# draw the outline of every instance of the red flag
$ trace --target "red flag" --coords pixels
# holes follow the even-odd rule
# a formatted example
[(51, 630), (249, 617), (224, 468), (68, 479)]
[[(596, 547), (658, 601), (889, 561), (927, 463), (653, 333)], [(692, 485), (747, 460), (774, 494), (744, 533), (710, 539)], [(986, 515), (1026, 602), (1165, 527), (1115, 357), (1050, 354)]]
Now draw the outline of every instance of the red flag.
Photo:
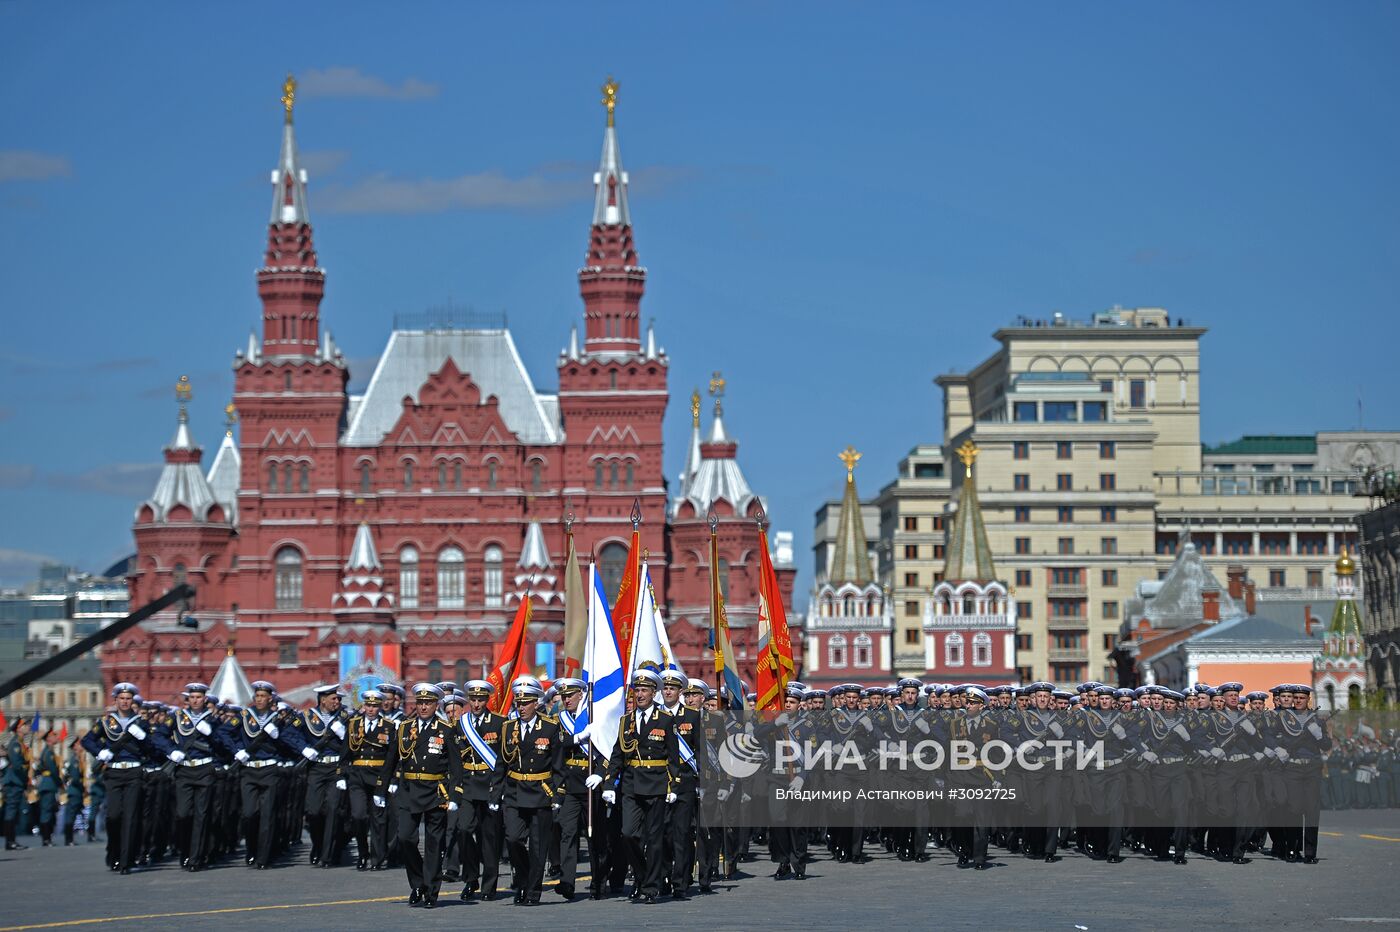
[(8, 722), (4, 714), (2, 709), (0, 709), (0, 732), (7, 731), (8, 729)]
[(510, 685), (515, 677), (529, 672), (528, 659), (527, 629), (532, 613), (532, 598), (528, 593), (520, 602), (514, 620), (503, 641), (498, 645), (492, 669), (487, 678), (495, 690), (489, 704), (490, 711), (504, 715), (510, 707), (512, 699)]
[(627, 556), (627, 561), (612, 614), (613, 625), (617, 638), (620, 657), (629, 658), (635, 626), (638, 600), (640, 554), (639, 531), (634, 527)]
[(67, 738), (68, 734), (68, 730), (66, 722), (63, 725), (59, 735), (59, 743), (62, 744)]
[(759, 607), (758, 628), (757, 684), (757, 709), (761, 711), (782, 711), (787, 686), (795, 674), (792, 645), (779, 586), (769, 553), (766, 530), (760, 527)]

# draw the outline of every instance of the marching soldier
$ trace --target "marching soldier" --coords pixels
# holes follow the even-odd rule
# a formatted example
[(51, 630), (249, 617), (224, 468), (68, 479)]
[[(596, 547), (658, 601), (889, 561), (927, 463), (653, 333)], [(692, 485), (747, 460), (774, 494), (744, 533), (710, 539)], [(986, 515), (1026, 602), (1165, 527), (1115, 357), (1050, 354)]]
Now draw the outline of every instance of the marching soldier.
[(594, 786), (601, 782), (601, 775), (593, 772), (595, 768), (600, 771), (605, 764), (600, 755), (596, 756), (586, 736), (579, 737), (575, 719), (582, 706), (586, 685), (582, 679), (566, 677), (555, 680), (554, 687), (561, 704), (558, 720), (564, 735), (565, 750), (560, 794), (554, 818), (555, 832), (559, 840), (559, 878), (556, 890), (566, 900), (573, 900), (576, 888), (577, 865), (581, 840), (588, 831), (591, 820), (596, 833), (590, 841), (590, 858), (594, 889), (601, 890), (607, 870), (607, 844), (604, 840), (601, 805), (590, 815), (589, 808), (593, 802), (590, 781), (597, 776)]
[(457, 723), (458, 743), (463, 771), (461, 812), (459, 817), (458, 838), (462, 877), (465, 884), (460, 896), (465, 902), (479, 894), (483, 900), (493, 900), (497, 891), (502, 834), (502, 819), (499, 807), (491, 808), (491, 790), (495, 772), (499, 764), (505, 717), (488, 710), (488, 702), (495, 689), (489, 681), (477, 679), (465, 683), (466, 710)]
[[(65, 846), (74, 846), (75, 827), (79, 815), (83, 812), (87, 802), (85, 796), (85, 779), (82, 748), (78, 737), (74, 737), (68, 744), (68, 756), (63, 768), (64, 786), (63, 807), (60, 815)], [(91, 815), (88, 824), (91, 833)]]
[(4, 801), (3, 816), (6, 851), (24, 850), (28, 847), (17, 842), (16, 835), (27, 800), (30, 783), (30, 770), (29, 753), (24, 740), (30, 728), (28, 720), (20, 716), (10, 725), (10, 734), (0, 761), (0, 768), (3, 772), (3, 793)]
[[(448, 813), (456, 811), (461, 793), (462, 763), (453, 729), (437, 714), (442, 692), (433, 684), (421, 683), (414, 686), (414, 713), (399, 723), (384, 767), (377, 782), (376, 806), (384, 793), (398, 796), (397, 831), (398, 845), (411, 889), (409, 906), (433, 908), (437, 903)], [(417, 845), (420, 824), (424, 831), (423, 850)]]
[(547, 846), (550, 838), (553, 812), (559, 808), (564, 783), (565, 736), (557, 721), (538, 712), (543, 690), (533, 677), (519, 677), (512, 686), (517, 717), (507, 722), (504, 730), (500, 763), (494, 773), (492, 800), (503, 812), (505, 835), (511, 861), (516, 905), (534, 905), (540, 902)]
[(277, 724), (278, 710), (274, 705), (275, 687), (268, 681), (257, 681), (252, 684), (254, 692), (253, 707), (242, 709), (237, 728), (232, 735), (236, 749), (234, 757), (243, 767), (240, 781), (242, 814), (248, 865), (258, 870), (266, 870), (272, 858), (276, 833), (276, 819), (279, 813), (278, 796), (279, 769), (285, 755), (289, 759), (298, 754), (313, 761), (318, 753), (307, 745), (297, 728)]
[(631, 683), (635, 709), (624, 715), (616, 745), (610, 757), (604, 783), (609, 787), (602, 792), (604, 803), (615, 804), (620, 793), (622, 806), (622, 834), (626, 842), (635, 882), (631, 898), (655, 904), (659, 895), (664, 861), (662, 849), (666, 807), (675, 803), (680, 764), (674, 717), (667, 715), (655, 706), (654, 697), (661, 684), (659, 675), (643, 668), (634, 673)]
[(676, 900), (686, 900), (695, 862), (696, 831), (701, 773), (706, 764), (704, 755), (703, 724), (699, 712), (685, 704), (680, 697), (690, 684), (688, 678), (678, 670), (667, 670), (661, 674), (663, 702), (663, 709), (674, 718), (680, 764), (675, 789), (677, 800), (667, 809), (668, 863), (671, 873), (663, 882), (663, 888), (668, 886)]
[(382, 694), (376, 690), (368, 690), (362, 695), (362, 709), (348, 722), (345, 779), (349, 796), (351, 827), (357, 843), (357, 870), (382, 870), (387, 855), (386, 804), (375, 786), (387, 759), (389, 745), (396, 731), (395, 726), (381, 712)]
[(107, 861), (111, 869), (124, 875), (129, 874), (134, 863), (141, 834), (138, 822), (142, 799), (142, 770), (151, 751), (163, 758), (178, 752), (163, 736), (148, 728), (149, 723), (137, 713), (135, 703), (138, 690), (134, 684), (123, 682), (113, 687), (115, 709), (97, 721), (82, 739), (82, 746), (105, 766), (103, 774), (107, 798)]
[(59, 735), (50, 726), (42, 736), (43, 747), (34, 770), (35, 788), (38, 794), (39, 814), (39, 827), (42, 847), (51, 847), (53, 843), (53, 834), (58, 814), (58, 799), (62, 784), (62, 776), (55, 750), (59, 741)]
[(235, 750), (228, 732), (208, 704), (208, 685), (196, 682), (185, 685), (187, 707), (177, 711), (162, 733), (182, 757), (176, 762), (175, 783), (175, 816), (176, 846), (182, 857), (182, 868), (192, 872), (201, 870), (209, 861), (210, 834), (217, 766), (232, 759)]
[(316, 687), (317, 706), (303, 713), (297, 721), (304, 744), (317, 753), (309, 765), (306, 779), (305, 814), (311, 841), (310, 865), (329, 868), (334, 866), (338, 815), (341, 807), (342, 795), (349, 787), (342, 761), (346, 754), (347, 718), (341, 707), (342, 697), (337, 684)]

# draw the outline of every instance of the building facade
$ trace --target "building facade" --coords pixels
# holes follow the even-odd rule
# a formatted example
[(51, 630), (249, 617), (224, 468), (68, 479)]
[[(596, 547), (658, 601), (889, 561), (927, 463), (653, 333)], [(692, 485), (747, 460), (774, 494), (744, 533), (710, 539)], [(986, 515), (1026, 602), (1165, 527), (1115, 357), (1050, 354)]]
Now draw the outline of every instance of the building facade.
[[(614, 116), (616, 85), (606, 86), (607, 120), (583, 267), (576, 273), (585, 318), (557, 357), (558, 392), (538, 390), (506, 326), (469, 326), (458, 320), (425, 319), (417, 326), (396, 326), (362, 395), (348, 394), (348, 365), (321, 317), (326, 277), (314, 244), (307, 191), (292, 122), (295, 86), (289, 79), (263, 264), (256, 274), (262, 325), (233, 360), (235, 383), (228, 430), (207, 474), (183, 402), (157, 489), (137, 510), (134, 531), (138, 554), (129, 580), (133, 604), (144, 604), (183, 580), (195, 585), (197, 600), (120, 636), (104, 659), (104, 676), (146, 683), (155, 697), (214, 674), (233, 645), (249, 679), (270, 679), (284, 687), (339, 681), (368, 668), (402, 679), (461, 680), (482, 674), (522, 598), (533, 600), (532, 642), (553, 646), (561, 641), (568, 527), (584, 563), (594, 560), (610, 592), (617, 592), (635, 517), (660, 604), (685, 609), (673, 614), (671, 640), (684, 664), (702, 665), (708, 617), (691, 609), (708, 603), (709, 567), (672, 556), (697, 500), (684, 488), (673, 515), (664, 474), (662, 431), (667, 406), (669, 358), (639, 316), (648, 273), (638, 255)], [(757, 614), (757, 498), (746, 485), (706, 487), (704, 507), (722, 513), (721, 554), (729, 569), (730, 621)], [(698, 451), (697, 480), (711, 462), (738, 469), (717, 413), (714, 437)], [(735, 651), (751, 653), (752, 625), (735, 624)], [(548, 647), (535, 656), (548, 673)]]
[(1386, 472), (1368, 476), (1365, 491), (1370, 498), (1370, 507), (1358, 517), (1361, 538), (1359, 554), (1364, 593), (1362, 619), (1369, 682), (1390, 705), (1400, 704), (1400, 486), (1391, 466)]

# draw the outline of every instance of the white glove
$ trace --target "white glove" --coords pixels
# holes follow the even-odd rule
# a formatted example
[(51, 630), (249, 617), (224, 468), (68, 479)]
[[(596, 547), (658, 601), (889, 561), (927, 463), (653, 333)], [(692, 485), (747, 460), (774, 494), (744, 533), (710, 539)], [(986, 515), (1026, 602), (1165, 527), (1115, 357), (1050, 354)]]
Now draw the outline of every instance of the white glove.
[(551, 804), (551, 810), (554, 812), (558, 812), (560, 808), (560, 804), (556, 802)]
[(586, 742), (589, 736), (591, 729), (591, 725), (585, 727), (574, 734), (573, 739), (575, 744), (582, 744)]
[(867, 732), (873, 732), (873, 726), (871, 722), (868, 717), (861, 719), (861, 723), (864, 728)]
[(1111, 729), (1114, 736), (1121, 740), (1126, 738), (1126, 731), (1120, 723), (1115, 722)]
[(250, 760), (250, 756), (246, 749), (240, 749), (234, 756), (237, 761), (241, 763), (246, 763)]
[(210, 736), (212, 732), (212, 728), (207, 720), (201, 720), (195, 727), (199, 733), (205, 736)]
[(1057, 739), (1063, 737), (1063, 727), (1056, 721), (1051, 721), (1049, 728)]
[(1310, 734), (1316, 739), (1321, 739), (1323, 735), (1322, 729), (1316, 721), (1312, 721), (1307, 727)]
[(741, 802), (745, 804), (751, 802), (752, 798), (747, 792), (741, 794)]
[(319, 753), (312, 747), (304, 747), (301, 752), (304, 757), (309, 761), (314, 761), (319, 757)]
[(147, 736), (147, 734), (143, 728), (137, 724), (133, 723), (128, 728), (129, 733), (139, 741), (144, 740)]
[(1245, 718), (1241, 719), (1240, 724), (1248, 734), (1256, 734), (1257, 730), (1253, 722), (1246, 716)]
[(787, 725), (790, 720), (786, 712), (782, 712), (774, 720), (774, 725), (779, 726)]
[(343, 724), (339, 721), (334, 721), (330, 726), (333, 733), (339, 738), (343, 739), (345, 736), (345, 729)]
[(182, 762), (187, 758), (183, 751), (177, 749), (171, 751), (168, 756), (169, 760), (178, 764)]
[(1253, 753), (1254, 760), (1258, 761), (1262, 761), (1264, 758), (1264, 753), (1257, 751)]
[(1263, 752), (1264, 756), (1268, 758), (1275, 758), (1276, 754), (1275, 748), (1266, 747)]
[[(453, 812), (457, 811), (459, 807), (457, 802), (451, 800), (448, 804), (447, 809), (448, 812)], [(557, 808), (557, 803), (554, 807)]]
[(1279, 761), (1285, 763), (1289, 760), (1290, 756), (1289, 752), (1285, 748), (1281, 747), (1276, 750), (1276, 755)]
[(384, 808), (386, 805), (386, 799), (382, 796), (376, 795), (372, 797), (373, 803), (377, 808)]
[(279, 737), (279, 730), (275, 724), (270, 722), (265, 725), (263, 729), (271, 738), (276, 739)]
[(347, 783), (345, 779), (338, 779), (335, 784), (335, 788), (338, 790), (343, 791), (347, 790)]
[(500, 810), (500, 803), (488, 803), (488, 810), (492, 812), (496, 812)]
[(616, 801), (616, 791), (609, 789), (602, 792), (601, 797), (604, 803), (608, 805), (613, 805)]
[(114, 757), (113, 752), (109, 749), (103, 748), (97, 755), (98, 761), (104, 763), (109, 762)]
[(703, 801), (705, 797), (705, 789), (702, 787), (697, 787), (697, 798)]
[(9, 765), (8, 757), (0, 756), (0, 771), (5, 770)]
[(1158, 755), (1154, 752), (1149, 750), (1142, 753), (1141, 757), (1146, 762), (1150, 764), (1154, 764), (1159, 760)]
[(794, 777), (789, 785), (789, 789), (795, 792), (800, 792), (804, 784), (804, 778), (800, 775)]
[(719, 788), (716, 793), (716, 799), (723, 804), (730, 796), (730, 790), (726, 788)]
[(603, 781), (603, 775), (595, 773), (588, 776), (585, 782), (586, 788), (589, 790), (595, 790)]
[(665, 799), (666, 804), (674, 804), (677, 800), (677, 795), (673, 792), (667, 792)]
[(390, 784), (388, 787), (388, 792), (391, 796), (396, 793), (398, 789), (398, 784)]
[(1225, 756), (1223, 749), (1216, 747), (1210, 748), (1210, 756), (1218, 760), (1223, 760)]

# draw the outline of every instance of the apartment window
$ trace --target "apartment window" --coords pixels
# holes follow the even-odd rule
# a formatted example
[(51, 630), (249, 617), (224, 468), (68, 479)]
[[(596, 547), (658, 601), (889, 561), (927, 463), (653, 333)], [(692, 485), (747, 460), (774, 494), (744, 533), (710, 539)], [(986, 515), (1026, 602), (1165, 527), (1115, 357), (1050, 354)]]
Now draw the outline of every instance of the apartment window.
[(1069, 633), (1057, 632), (1052, 635), (1052, 648), (1060, 650), (1072, 650), (1076, 651), (1084, 649), (1083, 634), (1075, 632)]
[(1104, 555), (1116, 555), (1118, 551), (1117, 537), (1102, 537), (1100, 552)]
[(1286, 586), (1286, 571), (1283, 569), (1269, 569), (1269, 586), (1272, 588), (1278, 588)]
[(280, 549), (275, 556), (275, 605), (278, 610), (296, 610), (302, 608), (303, 584), (303, 558), (301, 552), (294, 547), (288, 546)]
[(1087, 663), (1051, 663), (1049, 667), (1052, 680), (1058, 683), (1077, 683), (1086, 678)]
[(1032, 609), (1032, 603), (1028, 601), (1017, 601), (1017, 610), (1018, 620), (1031, 620), (1033, 616)]
[(1017, 441), (1013, 443), (1013, 458), (1017, 460), (1027, 460), (1029, 457), (1029, 443), (1026, 441)]
[(619, 478), (619, 464), (613, 461), (609, 466), (609, 487), (616, 490), (619, 486), (618, 480)]
[(845, 636), (837, 634), (832, 636), (828, 642), (828, 666), (832, 668), (843, 668), (847, 666), (847, 642)]
[(918, 572), (906, 572), (904, 575), (904, 585), (907, 587), (918, 587)]
[(1310, 588), (1321, 588), (1323, 575), (1321, 570), (1315, 569), (1310, 569), (1306, 571), (1307, 586)]
[(1107, 652), (1112, 652), (1117, 646), (1117, 637), (1116, 633), (1109, 632), (1103, 634), (1102, 639), (1103, 650)]
[(1083, 586), (1082, 568), (1051, 568), (1051, 586)]
[(909, 532), (916, 532), (918, 529), (918, 520), (917, 516), (906, 516), (903, 520), (903, 530)]
[(1116, 474), (1110, 473), (1104, 473), (1099, 475), (1100, 485), (1100, 490), (1107, 491), (1112, 491), (1116, 490)]
[(1113, 379), (1100, 379), (1098, 382), (1099, 388), (1101, 393), (1112, 394), (1114, 387)]
[(411, 491), (413, 484), (413, 464), (410, 460), (403, 463), (403, 487), (405, 491)]
[(1035, 678), (1033, 668), (1028, 666), (1017, 666), (1017, 672), (1019, 679), (1023, 682), (1029, 682)]
[(1116, 459), (1116, 441), (1100, 441), (1099, 446), (1099, 454), (1101, 459)]
[(287, 641), (279, 644), (278, 649), (278, 666), (296, 666), (298, 663), (298, 643), (293, 641)]
[(634, 487), (634, 464), (628, 461), (625, 465), (624, 476), (626, 488), (630, 489)]
[(406, 546), (400, 552), (399, 559), (400, 565), (398, 590), (400, 608), (413, 609), (418, 607), (419, 591), (419, 555), (417, 549), (412, 546)]
[(1072, 458), (1072, 441), (1057, 441), (1056, 446), (1056, 458), (1062, 460), (1067, 460)]
[(1103, 601), (1101, 607), (1101, 614), (1103, 619), (1110, 620), (1114, 620), (1119, 618), (1119, 603), (1116, 601)]
[(1145, 380), (1137, 379), (1129, 381), (1129, 391), (1130, 407), (1135, 408), (1142, 408), (1146, 406), (1145, 396), (1146, 384)]
[(906, 600), (904, 604), (904, 613), (906, 617), (918, 617), (920, 614), (920, 603), (916, 600)]
[(1079, 599), (1050, 599), (1049, 604), (1051, 617), (1058, 618), (1084, 618), (1084, 601)]
[(437, 604), (439, 609), (462, 608), (465, 603), (465, 564), (463, 551), (455, 546), (448, 546), (438, 553), (437, 580)]
[(1043, 404), (1043, 421), (1048, 422), (1073, 422), (1078, 420), (1077, 402), (1062, 402), (1048, 401)]
[(909, 544), (904, 546), (904, 558), (906, 559), (913, 560), (918, 559), (918, 545)]
[(933, 547), (933, 559), (938, 560), (943, 560), (945, 556), (945, 545), (939, 544), (935, 544)]
[(1057, 509), (1057, 522), (1062, 524), (1067, 523), (1072, 523), (1074, 520), (1074, 508), (1071, 506), (1059, 506)]
[(1038, 415), (1036, 402), (1014, 402), (1013, 407), (1013, 420), (1019, 422), (1034, 422), (1038, 420)]
[(1029, 537), (1016, 537), (1014, 543), (1014, 553), (1023, 555), (1030, 554), (1031, 550)]
[(973, 639), (973, 666), (990, 666), (992, 661), (991, 636), (983, 632), (975, 635)]
[(1104, 587), (1116, 587), (1118, 584), (1118, 569), (1103, 569), (1101, 573), (1101, 582)]
[(913, 468), (914, 478), (941, 478), (943, 475), (943, 465), (940, 463), (916, 463)]
[(1017, 569), (1015, 572), (1015, 584), (1018, 586), (1027, 586), (1031, 585), (1031, 579), (1032, 575), (1030, 569)]
[(954, 631), (945, 637), (945, 666), (963, 666), (963, 637)]
[(921, 633), (919, 629), (915, 628), (911, 628), (904, 631), (904, 643), (908, 646), (916, 646), (920, 644), (921, 640)]
[(1083, 415), (1082, 420), (1086, 422), (1101, 422), (1107, 420), (1107, 403), (1100, 401), (1087, 401), (1082, 404)]
[(1013, 474), (1013, 487), (1015, 491), (1029, 491), (1029, 474)]
[(1056, 487), (1058, 491), (1072, 491), (1073, 487), (1072, 480), (1072, 475), (1069, 473), (1058, 473), (1056, 479)]
[(484, 602), (487, 607), (501, 607), (503, 597), (503, 552), (499, 546), (491, 545), (485, 549), (483, 558), (484, 570)]
[(932, 518), (932, 529), (936, 532), (944, 530), (944, 518), (941, 516), (936, 516)]
[(1074, 542), (1072, 537), (1060, 537), (1057, 541), (1057, 552), (1061, 555), (1069, 555), (1074, 553)]
[(1103, 523), (1116, 523), (1117, 513), (1116, 506), (1102, 506), (1100, 509), (1100, 521)]
[(1014, 519), (1016, 523), (1029, 523), (1031, 519), (1031, 510), (1029, 506), (1015, 506), (1014, 511)]
[(1017, 651), (1031, 651), (1033, 648), (1033, 635), (1029, 633), (1021, 634), (1017, 633), (1015, 642)]

